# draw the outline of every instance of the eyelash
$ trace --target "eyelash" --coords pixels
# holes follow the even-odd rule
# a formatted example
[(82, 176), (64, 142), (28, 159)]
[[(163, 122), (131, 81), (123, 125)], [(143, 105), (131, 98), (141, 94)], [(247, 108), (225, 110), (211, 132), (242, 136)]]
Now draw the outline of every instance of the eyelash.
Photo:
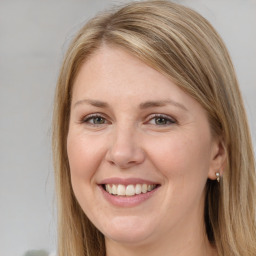
[[(166, 126), (174, 124), (178, 123), (177, 122), (175, 119), (171, 118), (168, 116), (161, 114), (155, 114), (151, 115), (145, 123), (147, 123), (146, 124), (155, 119), (155, 124), (151, 124), (153, 125), (160, 126)], [(93, 126), (98, 126), (103, 125), (109, 123), (105, 117), (101, 114), (92, 114), (82, 118), (80, 122), (81, 123), (86, 123)], [(163, 124), (156, 124), (156, 120), (158, 119), (163, 119), (161, 120), (167, 122)], [(98, 118), (99, 118), (104, 121), (101, 123), (97, 124), (92, 121), (97, 119)], [(94, 123), (89, 122), (91, 121)]]
[(156, 122), (157, 119), (162, 119), (166, 121), (166, 123), (164, 124), (157, 124), (155, 123), (155, 125), (160, 126), (166, 126), (171, 125), (176, 123), (178, 122), (174, 119), (168, 116), (161, 114), (154, 114), (149, 117), (149, 121), (146, 122), (148, 122), (154, 119), (155, 119), (155, 122)]
[(106, 124), (106, 122), (98, 124), (94, 123), (91, 123), (89, 122), (97, 119), (95, 118), (99, 118), (104, 120), (105, 122), (106, 120), (106, 119), (103, 115), (99, 114), (93, 114), (89, 115), (81, 119), (81, 123), (86, 123), (90, 125), (96, 126)]

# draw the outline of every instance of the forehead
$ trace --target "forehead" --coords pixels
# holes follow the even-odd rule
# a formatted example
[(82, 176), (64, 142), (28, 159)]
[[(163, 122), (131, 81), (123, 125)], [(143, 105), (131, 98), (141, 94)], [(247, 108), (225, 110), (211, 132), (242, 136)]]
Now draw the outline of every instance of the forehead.
[(76, 98), (82, 96), (111, 97), (111, 95), (116, 96), (119, 94), (119, 96), (132, 97), (140, 96), (154, 98), (166, 96), (178, 99), (182, 95), (190, 98), (190, 96), (186, 94), (179, 88), (168, 78), (159, 72), (147, 65), (139, 59), (128, 52), (121, 48), (105, 46), (97, 50), (82, 66), (76, 78), (73, 89), (73, 97)]

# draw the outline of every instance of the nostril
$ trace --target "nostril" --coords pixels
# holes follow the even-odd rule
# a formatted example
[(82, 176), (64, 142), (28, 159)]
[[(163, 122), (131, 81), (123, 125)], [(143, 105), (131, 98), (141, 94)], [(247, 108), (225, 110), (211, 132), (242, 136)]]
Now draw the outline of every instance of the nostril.
[(112, 165), (114, 165), (116, 164), (112, 161), (110, 161), (108, 162)]

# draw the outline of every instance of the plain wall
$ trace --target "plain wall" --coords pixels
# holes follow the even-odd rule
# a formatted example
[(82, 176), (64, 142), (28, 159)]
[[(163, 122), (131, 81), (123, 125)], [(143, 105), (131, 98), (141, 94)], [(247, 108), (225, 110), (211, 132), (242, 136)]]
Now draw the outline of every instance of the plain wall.
[[(89, 17), (108, 6), (126, 1), (72, 0), (0, 0), (0, 175), (0, 255), (7, 256), (22, 256), (27, 250), (38, 249), (44, 249), (48, 251), (54, 251), (56, 247), (56, 224), (52, 162), (51, 157), (51, 118), (54, 90), (61, 62), (68, 43), (74, 34)], [(186, 1), (177, 1), (198, 11), (210, 21), (222, 36), (229, 50), (235, 66), (248, 113), (254, 145), (256, 141), (256, 113), (256, 69), (256, 0), (188, 0)]]

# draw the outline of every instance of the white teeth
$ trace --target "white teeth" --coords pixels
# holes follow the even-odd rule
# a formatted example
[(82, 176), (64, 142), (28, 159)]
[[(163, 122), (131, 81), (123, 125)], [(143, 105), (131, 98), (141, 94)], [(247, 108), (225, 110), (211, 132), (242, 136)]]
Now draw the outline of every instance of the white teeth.
[(112, 189), (110, 185), (108, 183), (106, 186), (106, 190), (107, 192), (112, 193)]
[(142, 193), (146, 193), (147, 191), (147, 184), (143, 184), (142, 187)]
[(126, 188), (126, 196), (131, 196), (135, 195), (135, 189), (133, 185), (128, 185)]
[(126, 191), (125, 186), (120, 184), (117, 186), (117, 195), (121, 196), (124, 195), (125, 195)]
[(109, 193), (114, 195), (123, 196), (134, 196), (135, 194), (137, 195), (142, 193), (146, 193), (151, 191), (156, 188), (156, 185), (139, 184), (133, 185), (127, 185), (127, 186), (120, 184), (106, 184), (105, 186), (105, 190)]
[(117, 187), (118, 186), (114, 185), (112, 187), (112, 194), (117, 195)]
[(142, 188), (140, 184), (136, 184), (135, 191), (136, 194), (141, 194)]
[(153, 190), (153, 185), (149, 185), (147, 189), (148, 192), (149, 190), (149, 192)]

